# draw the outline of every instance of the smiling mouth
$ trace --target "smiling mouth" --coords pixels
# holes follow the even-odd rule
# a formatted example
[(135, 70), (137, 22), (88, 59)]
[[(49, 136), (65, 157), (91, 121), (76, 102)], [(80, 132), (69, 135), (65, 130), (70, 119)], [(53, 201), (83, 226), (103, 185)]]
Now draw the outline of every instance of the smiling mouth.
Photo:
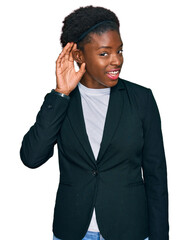
[(113, 70), (115, 71), (111, 71), (107, 72), (107, 76), (111, 79), (115, 80), (118, 79), (120, 72), (120, 70)]

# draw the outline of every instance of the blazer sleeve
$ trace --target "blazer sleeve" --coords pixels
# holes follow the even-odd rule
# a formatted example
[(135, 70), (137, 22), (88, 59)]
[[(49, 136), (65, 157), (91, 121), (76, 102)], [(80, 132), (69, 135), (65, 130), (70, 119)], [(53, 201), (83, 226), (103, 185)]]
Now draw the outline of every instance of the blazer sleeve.
[(143, 161), (142, 163), (144, 180), (147, 199), (149, 220), (149, 240), (169, 240), (168, 206), (168, 198), (167, 175), (167, 171), (165, 154), (164, 149), (163, 139), (161, 127), (161, 121), (159, 111), (151, 89), (148, 89), (148, 103), (146, 108), (146, 112), (143, 124), (144, 130), (144, 138), (143, 157)]
[(28, 131), (23, 138), (21, 147), (20, 152), (20, 156), (22, 161), (27, 167), (32, 168), (36, 168), (40, 166), (46, 162), (49, 158), (53, 156), (54, 146), (56, 143), (58, 133), (60, 129), (62, 123), (65, 117), (67, 108), (70, 100), (52, 93), (48, 93), (45, 97), (42, 105), (37, 115), (35, 124)]

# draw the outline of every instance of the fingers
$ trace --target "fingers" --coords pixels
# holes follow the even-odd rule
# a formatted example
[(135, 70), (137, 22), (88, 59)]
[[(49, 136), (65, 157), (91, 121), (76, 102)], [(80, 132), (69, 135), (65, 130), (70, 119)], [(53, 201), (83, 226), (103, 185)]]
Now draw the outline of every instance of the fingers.
[(73, 45), (69, 55), (69, 61), (73, 62), (74, 60), (73, 56), (73, 52), (76, 48), (77, 50), (77, 44), (75, 43), (73, 43)]
[(62, 51), (59, 56), (57, 60), (57, 61), (61, 61), (61, 59), (65, 56), (67, 52), (70, 48), (71, 43), (67, 43), (67, 44), (62, 50)]
[(70, 44), (69, 42), (62, 50), (62, 51), (59, 55), (56, 62), (56, 67), (59, 68), (61, 67), (61, 63), (64, 55), (65, 55), (65, 53), (68, 48)]
[(70, 43), (68, 48), (66, 49), (65, 54), (65, 55), (62, 56), (66, 59), (64, 60), (70, 60), (70, 56), (72, 56), (72, 49), (74, 45), (73, 41), (72, 43)]
[(70, 61), (73, 61), (73, 57), (71, 53), (74, 45), (73, 41), (72, 43), (68, 42), (70, 43), (67, 43), (65, 47), (63, 49), (58, 58), (56, 62), (56, 64), (58, 68), (61, 67), (61, 64), (63, 60), (69, 60), (70, 58)]
[(80, 79), (84, 74), (86, 72), (85, 65), (87, 64), (83, 63), (82, 63), (80, 68), (78, 72), (77, 73), (79, 76)]

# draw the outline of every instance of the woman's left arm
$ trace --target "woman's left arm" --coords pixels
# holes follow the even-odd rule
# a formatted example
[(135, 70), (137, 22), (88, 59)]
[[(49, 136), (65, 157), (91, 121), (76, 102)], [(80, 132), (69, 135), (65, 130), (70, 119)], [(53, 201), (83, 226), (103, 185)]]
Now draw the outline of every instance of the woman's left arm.
[(161, 127), (161, 121), (159, 111), (154, 97), (151, 90), (149, 88), (147, 109), (143, 123), (144, 133), (143, 161), (142, 163), (144, 179), (147, 198), (149, 219), (149, 236), (150, 240), (168, 240), (169, 238), (168, 208), (168, 197), (167, 174), (166, 160), (165, 156), (163, 139)]

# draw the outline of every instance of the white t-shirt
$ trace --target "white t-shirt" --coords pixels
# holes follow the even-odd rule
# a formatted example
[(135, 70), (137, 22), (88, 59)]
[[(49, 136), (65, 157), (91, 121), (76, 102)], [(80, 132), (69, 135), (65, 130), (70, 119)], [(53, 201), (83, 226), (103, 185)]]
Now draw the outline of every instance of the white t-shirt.
[[(96, 159), (97, 159), (103, 134), (104, 126), (109, 102), (110, 92), (110, 88), (106, 88), (98, 89), (88, 88), (79, 82), (78, 85), (81, 97), (82, 106), (86, 129), (90, 144), (94, 154), (95, 158)], [(95, 209), (94, 209), (90, 225), (89, 226), (88, 231), (99, 232), (99, 230), (96, 219)]]

